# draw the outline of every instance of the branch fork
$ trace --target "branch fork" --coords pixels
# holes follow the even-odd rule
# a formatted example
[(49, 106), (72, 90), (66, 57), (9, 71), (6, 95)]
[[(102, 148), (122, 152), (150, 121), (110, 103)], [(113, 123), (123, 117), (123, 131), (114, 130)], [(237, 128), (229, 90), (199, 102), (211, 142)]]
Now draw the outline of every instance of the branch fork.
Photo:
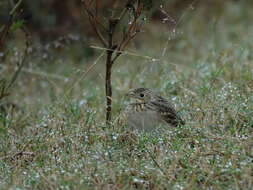
[[(99, 14), (99, 0), (80, 0), (88, 17), (91, 25), (101, 43), (106, 49), (106, 76), (105, 80), (106, 102), (106, 121), (107, 125), (111, 125), (112, 115), (112, 88), (111, 81), (112, 67), (117, 58), (121, 55), (124, 50), (131, 40), (133, 40), (140, 31), (138, 24), (141, 13), (142, 15), (143, 6), (140, 0), (129, 0), (123, 8), (121, 12), (118, 17), (113, 15), (108, 19), (108, 27), (104, 26), (100, 21)], [(128, 11), (130, 15), (133, 14), (133, 19), (130, 24), (127, 25), (127, 32), (123, 34), (122, 38), (119, 43), (114, 43), (114, 35), (119, 24), (123, 19)], [(112, 13), (114, 10), (114, 5), (111, 5)]]

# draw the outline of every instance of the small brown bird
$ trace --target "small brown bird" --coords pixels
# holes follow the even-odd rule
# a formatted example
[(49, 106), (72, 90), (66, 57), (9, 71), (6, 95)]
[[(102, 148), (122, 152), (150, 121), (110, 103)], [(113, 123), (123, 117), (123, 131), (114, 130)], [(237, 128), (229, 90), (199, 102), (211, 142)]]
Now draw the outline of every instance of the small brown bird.
[(149, 89), (145, 88), (139, 88), (131, 90), (127, 93), (127, 96), (135, 100), (135, 102), (131, 103), (127, 106), (126, 111), (127, 120), (129, 125), (135, 128), (140, 128), (146, 131), (154, 130), (158, 125), (167, 125), (175, 127), (179, 125), (183, 125), (184, 121), (179, 116), (174, 108), (167, 100), (153, 92)]

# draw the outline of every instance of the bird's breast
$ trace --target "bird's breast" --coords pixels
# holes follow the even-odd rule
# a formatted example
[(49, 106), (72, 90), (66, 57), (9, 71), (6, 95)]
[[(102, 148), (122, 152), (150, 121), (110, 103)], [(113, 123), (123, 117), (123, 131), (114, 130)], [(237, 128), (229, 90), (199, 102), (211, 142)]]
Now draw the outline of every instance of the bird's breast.
[(146, 131), (150, 131), (156, 128), (160, 125), (162, 121), (157, 112), (150, 109), (144, 104), (131, 104), (133, 105), (129, 105), (127, 109), (127, 122), (129, 126), (135, 129), (140, 129)]

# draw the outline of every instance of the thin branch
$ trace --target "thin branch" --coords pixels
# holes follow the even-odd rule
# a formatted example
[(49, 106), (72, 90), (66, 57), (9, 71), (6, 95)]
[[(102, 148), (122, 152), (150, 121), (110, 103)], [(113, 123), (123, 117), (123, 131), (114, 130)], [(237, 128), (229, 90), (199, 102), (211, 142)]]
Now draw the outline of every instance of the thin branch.
[(132, 23), (128, 29), (127, 33), (124, 35), (122, 41), (121, 40), (120, 44), (117, 49), (118, 51), (114, 58), (113, 57), (112, 63), (114, 63), (117, 58), (122, 54), (121, 51), (125, 49), (125, 48), (134, 37), (139, 33), (137, 29), (137, 21), (139, 17), (139, 15), (137, 15)]
[(122, 49), (123, 51), (128, 44), (139, 32), (136, 32), (130, 36), (129, 37), (124, 43), (122, 46)]
[(84, 79), (87, 75), (94, 67), (103, 56), (104, 56), (105, 52), (102, 52), (94, 62), (94, 63), (89, 66), (82, 74), (81, 72), (81, 75), (77, 77), (78, 78), (74, 81), (73, 82), (67, 90), (65, 94), (64, 95), (64, 96), (68, 95), (75, 86), (76, 84), (83, 80), (84, 80)]
[[(3, 26), (2, 31), (0, 33), (0, 49), (2, 49), (4, 45), (5, 40), (8, 34), (12, 24), (13, 24), (14, 20), (14, 16), (15, 16), (14, 14), (19, 10), (22, 3), (22, 0), (19, 0), (14, 6), (10, 12), (9, 15), (9, 20), (7, 24)], [(12, 5), (12, 2), (11, 3)]]
[[(9, 83), (5, 89), (7, 91), (11, 88), (19, 75), (22, 69), (25, 64), (27, 55), (28, 55), (29, 41), (29, 34), (25, 27), (23, 25), (22, 28), (21, 28), (25, 34), (26, 38), (26, 45), (24, 54), (22, 59), (21, 60), (17, 70), (16, 71), (13, 75)], [(3, 47), (4, 43), (5, 40), (7, 36), (11, 26), (13, 24), (16, 14), (20, 8), (22, 3), (22, 0), (19, 0), (15, 5), (11, 11), (10, 10), (9, 17), (10, 17), (9, 20), (8, 24), (7, 24), (0, 35), (0, 48)]]
[[(124, 50), (125, 48), (128, 44), (137, 34), (137, 32), (129, 38), (128, 39), (125, 43), (124, 46), (123, 45), (121, 49)], [(114, 57), (112, 61), (113, 64), (117, 58), (121, 55), (123, 51), (119, 51), (118, 51), (116, 55)]]
[(84, 8), (87, 14), (95, 20), (96, 22), (101, 28), (102, 29), (105, 31), (107, 31), (107, 28), (100, 22), (99, 21), (97, 16), (95, 16), (89, 8), (91, 7), (93, 1), (91, 1), (91, 2), (87, 4), (85, 1), (86, 0), (82, 0)]
[[(145, 59), (158, 61), (159, 59), (154, 58), (149, 56), (141, 55), (135, 53), (124, 51), (119, 51), (115, 50), (114, 52), (121, 52), (123, 54), (134, 56), (144, 58)], [(92, 48), (100, 50), (107, 50), (107, 48), (100, 47), (96, 46), (89, 46)]]
[(120, 15), (118, 19), (121, 20), (123, 19), (127, 12), (127, 10), (128, 9), (124, 8)]
[[(133, 22), (132, 20), (132, 24), (129, 27), (127, 32), (126, 33), (123, 37), (117, 49), (118, 51), (122, 51), (128, 43), (131, 39), (134, 39), (132, 38), (136, 35), (137, 21), (139, 17), (139, 16), (136, 17), (135, 15)], [(134, 35), (132, 34), (133, 32), (134, 34)], [(119, 56), (118, 54), (117, 58)], [(126, 45), (124, 45), (125, 43)]]
[[(177, 22), (175, 21), (173, 22), (175, 26), (174, 25), (173, 34), (176, 35), (176, 30), (183, 20), (186, 15), (188, 11), (189, 10), (193, 8), (191, 7), (195, 6), (193, 5), (199, 1), (200, 0), (193, 0), (183, 13), (180, 17)], [(171, 36), (168, 36), (167, 40), (164, 47), (162, 51), (162, 57), (164, 56), (167, 50), (170, 39), (171, 41)]]
[(146, 148), (147, 151), (151, 159), (156, 166), (162, 173), (163, 175), (167, 177), (167, 173), (165, 171), (159, 164), (154, 157), (150, 151)]
[(83, 6), (85, 10), (85, 12), (86, 12), (89, 19), (89, 21), (93, 29), (97, 35), (104, 47), (107, 47), (107, 43), (105, 39), (100, 31), (98, 27), (98, 25), (101, 26), (102, 29), (105, 30), (107, 29), (97, 20), (97, 19), (92, 12), (88, 7), (90, 6), (84, 1), (86, 0), (81, 1), (83, 2)]
[(94, 23), (92, 19), (89, 15), (89, 20), (91, 25), (92, 25), (93, 30), (95, 31), (97, 35), (104, 47), (107, 47), (107, 43), (105, 39), (98, 28), (97, 27), (95, 23), (95, 21)]
[(22, 0), (19, 0), (15, 5), (11, 11), (10, 12), (10, 16), (13, 16), (15, 14), (13, 13), (17, 13), (15, 12), (19, 9), (22, 2)]
[(17, 79), (17, 78), (19, 75), (26, 62), (26, 59), (28, 55), (28, 51), (30, 44), (29, 36), (30, 38), (30, 36), (28, 32), (25, 27), (22, 27), (23, 32), (25, 33), (26, 39), (26, 45), (24, 53), (22, 60), (21, 60), (17, 70), (12, 77), (10, 82), (8, 86), (7, 85), (7, 90), (12, 87), (12, 86)]
[(9, 21), (9, 23), (7, 25), (3, 26), (3, 28), (0, 34), (0, 50), (3, 49), (5, 40), (8, 34), (10, 27), (12, 23), (12, 21)]

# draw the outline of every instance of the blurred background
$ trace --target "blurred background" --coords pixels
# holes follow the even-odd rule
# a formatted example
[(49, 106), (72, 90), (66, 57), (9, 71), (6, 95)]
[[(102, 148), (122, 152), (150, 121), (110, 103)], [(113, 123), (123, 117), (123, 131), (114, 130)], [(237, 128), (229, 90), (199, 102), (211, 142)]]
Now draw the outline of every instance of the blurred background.
[[(146, 0), (145, 5), (145, 21), (141, 32), (129, 45), (126, 50), (135, 55), (121, 55), (114, 68), (113, 78), (114, 95), (120, 99), (123, 93), (131, 87), (142, 86), (161, 89), (166, 94), (177, 95), (184, 92), (179, 90), (180, 81), (185, 80), (191, 76), (201, 60), (207, 59), (216, 52), (220, 55), (232, 52), (229, 48), (244, 40), (248, 46), (247, 38), (252, 31), (253, 1), (249, 0), (208, 0), (202, 1), (182, 0), (158, 1)], [(82, 103), (87, 101), (92, 105), (97, 96), (104, 97), (104, 56), (100, 56), (103, 51), (92, 47), (101, 45), (90, 24), (80, 1), (58, 0), (38, 0), (34, 1), (22, 0), (22, 13), (18, 15), (19, 24), (25, 26), (29, 34), (29, 42), (28, 54), (25, 59), (25, 64), (9, 96), (5, 100), (21, 106), (27, 106), (31, 109), (36, 109), (45, 104), (53, 101), (62, 96), (70, 88), (72, 99)], [(12, 28), (5, 41), (5, 46), (1, 49), (0, 56), (1, 66), (0, 71), (1, 79), (8, 81), (11, 77), (24, 55), (26, 40), (26, 33), (17, 26)], [(0, 19), (1, 27), (9, 21), (9, 14), (16, 2), (12, 0), (0, 0)], [(102, 1), (99, 8), (102, 22), (107, 23), (106, 18), (110, 13), (109, 5), (113, 4), (118, 9), (124, 7), (126, 1), (121, 1), (117, 4), (115, 0)], [(100, 98), (98, 102), (104, 105), (104, 99)]]
[[(68, 34), (77, 34), (88, 37), (94, 35), (87, 18), (85, 15), (84, 10), (82, 6), (81, 1), (77, 0), (72, 1), (62, 0), (63, 1), (55, 0), (41, 0), (35, 1), (23, 0), (22, 6), (23, 12), (22, 17), (25, 21), (28, 28), (34, 35), (43, 41), (48, 40), (52, 40)], [(203, 1), (199, 0), (160, 0), (156, 1), (152, 0), (143, 0), (147, 7), (146, 12), (146, 16), (148, 15), (150, 24), (155, 25), (168, 15), (172, 19), (168, 21), (171, 25), (175, 22), (179, 21), (183, 14), (187, 14), (187, 9), (195, 10), (182, 21), (187, 22), (193, 14), (197, 14), (208, 22), (212, 19), (217, 19), (223, 15), (227, 7), (232, 5), (239, 7), (246, 17), (247, 13), (242, 10), (249, 9), (253, 4), (251, 0), (227, 0), (223, 1), (215, 0), (207, 0)], [(1, 11), (0, 14), (0, 19), (1, 23), (6, 23), (9, 18), (9, 13), (15, 4), (15, 0), (2, 0), (0, 4)], [(110, 5), (116, 1), (114, 0), (109, 0), (101, 3), (100, 10), (104, 17), (110, 13)], [(126, 0), (116, 4), (118, 9), (124, 7), (127, 1)], [(161, 5), (163, 10), (161, 12)]]

